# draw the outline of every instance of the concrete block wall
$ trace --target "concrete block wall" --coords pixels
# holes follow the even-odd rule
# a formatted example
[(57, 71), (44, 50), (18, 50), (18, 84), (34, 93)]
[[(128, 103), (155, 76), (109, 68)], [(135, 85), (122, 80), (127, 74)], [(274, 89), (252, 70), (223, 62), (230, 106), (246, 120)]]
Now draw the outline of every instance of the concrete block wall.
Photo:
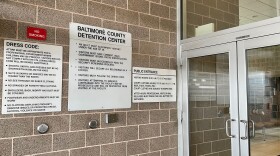
[[(74, 22), (124, 31), (132, 33), (133, 43), (133, 67), (147, 67), (169, 69), (176, 69), (176, 0), (12, 0), (0, 0), (0, 75), (2, 78), (3, 50), (4, 39), (43, 43), (63, 46), (63, 88), (62, 111), (55, 113), (43, 113), (0, 115), (0, 156), (20, 156), (24, 155), (43, 156), (127, 156), (131, 155), (138, 156), (177, 156), (177, 116), (176, 103), (133, 103), (131, 109), (100, 110), (94, 111), (79, 111), (71, 112), (67, 111), (68, 83), (69, 37), (69, 22)], [(26, 38), (26, 28), (29, 26), (38, 27), (46, 29), (48, 34), (46, 41), (40, 42)], [(119, 117), (119, 122), (111, 124), (105, 124), (105, 113), (116, 113)], [(41, 123), (48, 123), (50, 128), (49, 132), (43, 135), (37, 133), (36, 128)], [(91, 119), (97, 119), (100, 124), (98, 129), (93, 130), (89, 129), (87, 125)], [(0, 87), (0, 93), (2, 93), (2, 87)], [(2, 80), (0, 86), (2, 86)]]

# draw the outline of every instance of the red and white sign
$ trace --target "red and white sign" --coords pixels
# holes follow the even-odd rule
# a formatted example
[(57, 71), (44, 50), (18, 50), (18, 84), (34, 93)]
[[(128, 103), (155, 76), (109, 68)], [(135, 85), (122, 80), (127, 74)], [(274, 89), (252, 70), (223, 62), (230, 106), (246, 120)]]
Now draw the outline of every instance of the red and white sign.
[(46, 40), (47, 34), (47, 33), (46, 29), (32, 27), (28, 27), (27, 30), (27, 38), (29, 38), (37, 40)]

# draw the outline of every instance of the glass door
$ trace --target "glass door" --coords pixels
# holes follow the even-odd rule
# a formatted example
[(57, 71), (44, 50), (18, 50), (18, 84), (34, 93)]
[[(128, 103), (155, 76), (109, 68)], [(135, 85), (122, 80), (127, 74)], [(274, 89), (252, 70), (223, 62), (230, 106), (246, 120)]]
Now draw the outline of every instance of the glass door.
[(239, 156), (239, 128), (237, 89), (237, 69), (236, 46), (236, 42), (230, 43), (187, 51), (183, 54), (186, 59), (183, 68), (183, 80), (187, 80), (183, 84), (184, 91), (183, 102), (188, 104), (183, 108), (187, 113), (187, 126), (183, 128), (189, 134), (184, 134), (184, 140), (189, 140), (184, 155), (197, 156)]
[(251, 39), (237, 42), (238, 48), (238, 71), (239, 93), (240, 130), (240, 138), (241, 156), (280, 156), (280, 34)]

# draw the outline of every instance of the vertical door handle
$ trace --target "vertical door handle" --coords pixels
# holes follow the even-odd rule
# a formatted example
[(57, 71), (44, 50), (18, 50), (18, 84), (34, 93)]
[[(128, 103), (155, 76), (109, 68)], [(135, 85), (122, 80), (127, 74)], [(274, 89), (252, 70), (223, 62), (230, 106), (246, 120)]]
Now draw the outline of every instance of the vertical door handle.
[(248, 122), (245, 120), (240, 120), (240, 122), (242, 122), (245, 126), (245, 136), (241, 137), (242, 140), (244, 140), (248, 139)]
[(229, 119), (227, 120), (226, 121), (226, 135), (230, 138), (235, 138), (235, 135), (233, 135), (229, 134), (229, 125), (228, 127), (229, 124), (228, 123), (233, 121), (237, 121), (234, 119)]
[(255, 122), (252, 120), (249, 121), (252, 123), (252, 138), (256, 137), (255, 136)]

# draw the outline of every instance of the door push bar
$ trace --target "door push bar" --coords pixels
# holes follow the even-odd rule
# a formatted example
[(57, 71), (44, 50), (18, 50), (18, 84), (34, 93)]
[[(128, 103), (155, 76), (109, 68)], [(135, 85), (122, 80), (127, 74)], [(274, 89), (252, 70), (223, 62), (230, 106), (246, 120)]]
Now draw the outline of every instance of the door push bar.
[(234, 119), (229, 119), (227, 120), (226, 121), (226, 135), (230, 138), (234, 138), (237, 136), (229, 134), (229, 122), (237, 121)]

